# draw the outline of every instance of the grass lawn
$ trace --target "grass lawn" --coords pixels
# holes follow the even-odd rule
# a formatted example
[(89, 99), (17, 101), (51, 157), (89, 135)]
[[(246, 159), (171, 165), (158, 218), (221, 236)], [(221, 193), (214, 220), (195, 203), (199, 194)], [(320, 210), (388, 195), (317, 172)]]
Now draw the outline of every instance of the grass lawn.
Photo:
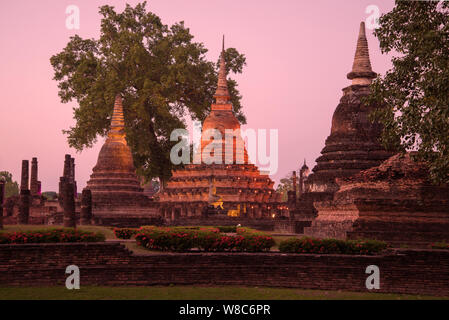
[(413, 300), (440, 299), (449, 299), (448, 297), (444, 298), (438, 297), (404, 295), (396, 294), (363, 293), (291, 289), (277, 288), (251, 287), (234, 287), (230, 286), (222, 287), (169, 286), (141, 287), (83, 287), (82, 285), (80, 290), (69, 290), (62, 286), (60, 287), (38, 287), (22, 288), (0, 287), (0, 300), (12, 300), (16, 299), (37, 300), (41, 299), (60, 300), (96, 300), (107, 299), (120, 300), (124, 299), (151, 300), (182, 300), (186, 299), (199, 300), (318, 300), (340, 299), (345, 300)]

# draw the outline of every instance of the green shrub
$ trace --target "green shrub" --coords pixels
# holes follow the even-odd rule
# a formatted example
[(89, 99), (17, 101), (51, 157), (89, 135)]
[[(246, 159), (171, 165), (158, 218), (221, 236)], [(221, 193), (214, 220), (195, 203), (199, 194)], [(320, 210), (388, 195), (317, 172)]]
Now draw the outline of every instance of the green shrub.
[(308, 253), (331, 254), (364, 254), (368, 255), (378, 253), (386, 249), (387, 245), (385, 242), (373, 240), (348, 240), (326, 239), (317, 239), (305, 237), (303, 238), (293, 238), (282, 241), (279, 246), (279, 251), (287, 253)]
[(100, 242), (105, 241), (105, 235), (101, 233), (97, 233), (77, 230), (77, 229), (62, 229), (43, 230), (7, 233), (0, 233), (0, 244), (13, 244), (36, 243), (49, 243), (72, 242)]
[(443, 242), (437, 242), (439, 243), (435, 243), (431, 244), (431, 248), (436, 249), (449, 249), (449, 243)]

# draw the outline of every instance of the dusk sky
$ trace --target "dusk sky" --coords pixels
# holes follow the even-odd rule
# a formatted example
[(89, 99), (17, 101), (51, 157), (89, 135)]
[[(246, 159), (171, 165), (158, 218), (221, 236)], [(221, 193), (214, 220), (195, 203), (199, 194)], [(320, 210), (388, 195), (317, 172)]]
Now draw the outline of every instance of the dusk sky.
[[(365, 11), (369, 5), (376, 5), (383, 14), (394, 7), (394, 0), (321, 0), (317, 1), (283, 0), (154, 0), (147, 2), (147, 9), (159, 15), (166, 25), (183, 20), (194, 36), (194, 41), (203, 42), (208, 49), (207, 58), (216, 62), (220, 52), (222, 35), (226, 34), (226, 47), (234, 47), (246, 55), (247, 65), (240, 75), (229, 75), (238, 82), (247, 123), (244, 128), (279, 129), (279, 169), (273, 177), (277, 181), (302, 165), (305, 157), (311, 170), (330, 132), (332, 115), (342, 95), (341, 89), (351, 84), (345, 75), (351, 70), (360, 22), (365, 20), (372, 14)], [(10, 171), (15, 181), (20, 181), (21, 160), (37, 157), (39, 162), (39, 179), (42, 183), (42, 191), (57, 191), (59, 178), (62, 174), (64, 155), (68, 153), (75, 157), (78, 190), (84, 188), (96, 162), (102, 139), (92, 148), (79, 153), (69, 148), (62, 130), (74, 125), (72, 108), (76, 106), (76, 101), (66, 104), (61, 104), (49, 59), (64, 48), (72, 35), (77, 34), (84, 38), (98, 38), (100, 27), (99, 5), (112, 4), (120, 13), (127, 3), (134, 5), (140, 1), (90, 0), (2, 1), (0, 5), (0, 33), (2, 41), (0, 56), (0, 85), (2, 89), (0, 111), (0, 171)], [(371, 30), (366, 29), (373, 71), (382, 74), (391, 67), (391, 56), (381, 55), (378, 43)], [(70, 4), (80, 8), (80, 30), (66, 29), (66, 9)]]

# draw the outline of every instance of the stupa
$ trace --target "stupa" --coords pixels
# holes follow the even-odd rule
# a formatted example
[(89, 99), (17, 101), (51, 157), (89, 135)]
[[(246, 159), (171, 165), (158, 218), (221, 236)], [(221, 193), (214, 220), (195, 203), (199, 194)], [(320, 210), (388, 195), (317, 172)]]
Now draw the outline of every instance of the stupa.
[[(240, 124), (232, 110), (227, 83), (223, 43), (223, 49), (221, 53), (217, 88), (214, 97), (216, 102), (211, 105), (211, 112), (203, 122), (200, 151), (195, 158), (200, 157), (196, 163), (186, 165), (181, 169), (173, 170), (171, 178), (159, 196), (162, 214), (167, 220), (172, 221), (182, 218), (202, 217), (206, 220), (217, 216), (221, 213), (227, 217), (237, 217), (254, 219), (267, 218), (271, 219), (279, 210), (279, 197), (273, 188), (274, 183), (267, 174), (262, 174), (257, 167), (249, 162), (244, 142), (240, 134)], [(235, 134), (230, 143), (226, 143), (226, 130), (232, 130)], [(221, 145), (221, 151), (209, 150), (212, 145)], [(212, 137), (211, 132), (219, 132), (222, 138)]]
[(131, 151), (126, 141), (126, 136), (124, 128), (124, 119), (122, 101), (122, 97), (117, 95), (115, 101), (111, 122), (111, 126), (105, 142), (100, 151), (96, 166), (94, 167), (86, 188), (91, 190), (92, 196), (92, 212), (94, 220), (96, 224), (112, 225), (141, 225), (147, 223), (148, 219), (158, 215), (155, 203), (144, 194), (143, 189), (140, 184), (140, 180), (136, 174)]
[(369, 55), (368, 45), (365, 32), (365, 23), (361, 22), (352, 70), (346, 77), (352, 81), (351, 85), (343, 89), (343, 96), (333, 115), (332, 121), (331, 132), (325, 142), (325, 146), (321, 152), (321, 156), (316, 159), (316, 164), (311, 173), (305, 182), (305, 189), (298, 203), (298, 211), (294, 214), (300, 219), (310, 220), (315, 217), (317, 212), (313, 205), (315, 201), (330, 200), (339, 188), (335, 179), (349, 177), (361, 171), (378, 165), (391, 156), (391, 152), (386, 151), (379, 141), (382, 128), (380, 124), (371, 122), (368, 115), (377, 107), (373, 105), (366, 105), (362, 103), (362, 98), (370, 93), (369, 86), (376, 75), (372, 70)]

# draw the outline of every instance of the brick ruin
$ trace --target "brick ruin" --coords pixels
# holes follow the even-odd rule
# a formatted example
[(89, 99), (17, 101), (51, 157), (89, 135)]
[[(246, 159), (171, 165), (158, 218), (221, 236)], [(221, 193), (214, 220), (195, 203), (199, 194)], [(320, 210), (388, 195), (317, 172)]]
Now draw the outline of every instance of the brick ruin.
[(52, 216), (62, 211), (61, 207), (56, 200), (48, 200), (42, 195), (41, 188), (41, 181), (38, 180), (38, 162), (37, 158), (32, 158), (31, 165), (31, 177), (29, 174), (29, 160), (22, 160), (21, 180), (19, 194), (18, 196), (12, 196), (6, 199), (4, 205), (4, 212), (5, 222), (8, 224), (46, 224), (52, 222)]
[(449, 240), (449, 190), (447, 186), (433, 186), (428, 179), (428, 174), (424, 164), (413, 162), (408, 155), (394, 155), (384, 149), (380, 144), (380, 135), (382, 128), (379, 123), (371, 123), (367, 116), (376, 106), (367, 106), (362, 103), (362, 98), (370, 93), (369, 85), (376, 74), (372, 73), (364, 25), (362, 21), (360, 29), (353, 67), (347, 78), (353, 81), (350, 86), (343, 89), (343, 96), (333, 115), (331, 134), (326, 140), (325, 145), (315, 167), (305, 183), (306, 192), (300, 197), (295, 214), (297, 220), (308, 220), (303, 229), (304, 235), (325, 238), (373, 239), (384, 240), (395, 245), (427, 246), (430, 242)]
[(83, 189), (82, 194), (81, 202), (80, 223), (82, 225), (88, 225), (92, 224), (92, 195), (91, 190), (87, 189)]
[[(380, 143), (380, 136), (382, 128), (379, 123), (372, 123), (369, 119), (369, 113), (377, 107), (373, 105), (367, 106), (362, 103), (362, 98), (370, 93), (369, 85), (376, 74), (372, 71), (369, 54), (364, 22), (361, 22), (352, 70), (347, 76), (352, 81), (351, 85), (343, 89), (343, 96), (333, 114), (331, 132), (325, 142), (325, 146), (321, 152), (321, 156), (316, 159), (316, 164), (311, 174), (306, 177), (301, 184), (302, 192), (294, 207), (290, 206), (291, 223), (300, 227), (295, 227), (297, 232), (302, 233), (303, 228), (311, 225), (312, 221), (316, 218), (318, 213), (314, 204), (319, 201), (331, 200), (340, 187), (335, 180), (351, 176), (361, 171), (378, 165), (393, 155), (384, 149)], [(309, 169), (304, 167), (305, 172)]]
[[(279, 195), (273, 189), (274, 183), (267, 174), (262, 174), (254, 164), (249, 163), (248, 156), (243, 140), (240, 134), (240, 124), (233, 112), (227, 85), (223, 43), (223, 48), (220, 58), (220, 65), (217, 88), (214, 96), (215, 102), (211, 107), (211, 112), (203, 122), (200, 151), (195, 156), (194, 164), (189, 164), (181, 169), (173, 170), (172, 176), (159, 196), (161, 215), (170, 223), (191, 219), (195, 219), (202, 224), (210, 224), (219, 215), (222, 222), (239, 220), (236, 218), (263, 219), (272, 219), (276, 215), (281, 214), (282, 208)], [(231, 130), (236, 133), (230, 146), (226, 142), (226, 130)], [(221, 154), (212, 154), (216, 151), (206, 151), (212, 144), (221, 145)], [(221, 132), (221, 140), (211, 137), (209, 132)], [(216, 163), (217, 158), (221, 158), (221, 164)], [(232, 154), (232, 159), (228, 156)]]
[(86, 188), (91, 191), (92, 201), (92, 213), (95, 224), (106, 225), (137, 226), (147, 224), (151, 224), (158, 215), (158, 211), (155, 202), (144, 194), (139, 179), (136, 174), (131, 151), (126, 141), (126, 136), (124, 128), (124, 120), (122, 100), (121, 96), (117, 95), (115, 101), (111, 122), (111, 126), (106, 140), (99, 153), (96, 166), (94, 167)]
[(311, 227), (305, 229), (305, 234), (311, 236), (356, 239), (374, 239), (383, 240), (395, 245), (427, 246), (432, 242), (449, 241), (449, 186), (433, 185), (429, 179), (429, 173), (425, 164), (413, 161), (410, 154), (397, 154), (378, 166), (361, 172), (351, 177), (337, 180), (340, 188), (331, 201), (317, 202), (315, 205), (318, 211), (318, 216), (313, 222)]

